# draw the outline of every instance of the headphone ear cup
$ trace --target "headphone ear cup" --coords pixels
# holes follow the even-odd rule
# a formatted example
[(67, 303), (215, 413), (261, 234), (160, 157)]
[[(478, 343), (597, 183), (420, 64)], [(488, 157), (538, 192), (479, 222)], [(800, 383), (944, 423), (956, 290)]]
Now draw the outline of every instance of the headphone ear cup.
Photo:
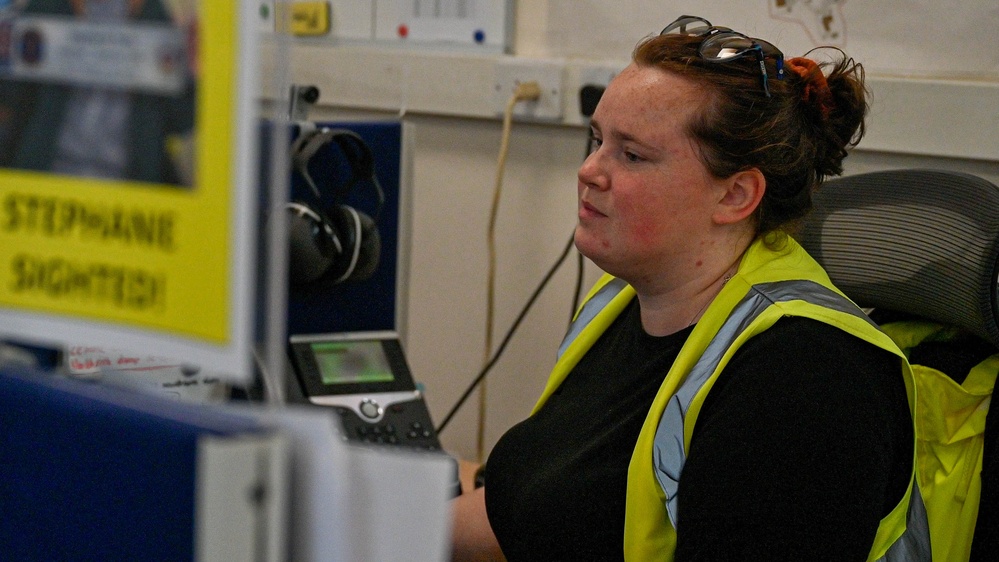
[(380, 252), (380, 239), (375, 222), (366, 214), (346, 205), (338, 205), (331, 211), (331, 218), (336, 232), (340, 233), (344, 249), (341, 257), (334, 265), (330, 273), (336, 283), (347, 281), (362, 281), (368, 279), (374, 272), (378, 263)]
[(288, 220), (289, 238), (289, 282), (293, 285), (304, 285), (312, 283), (324, 276), (337, 262), (342, 261), (343, 246), (332, 224), (318, 211), (302, 203), (293, 202), (285, 206), (289, 212)]
[(374, 220), (368, 215), (363, 213), (359, 213), (362, 227), (361, 232), (361, 241), (359, 258), (354, 272), (351, 277), (356, 280), (365, 280), (370, 278), (375, 272), (379, 263), (380, 257), (380, 233)]

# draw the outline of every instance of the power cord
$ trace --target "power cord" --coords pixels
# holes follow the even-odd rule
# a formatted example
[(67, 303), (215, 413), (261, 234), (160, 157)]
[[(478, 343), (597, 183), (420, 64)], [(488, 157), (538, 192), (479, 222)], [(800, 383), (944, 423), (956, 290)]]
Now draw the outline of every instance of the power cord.
[[(524, 82), (517, 85), (506, 104), (503, 119), (502, 133), (493, 194), (487, 231), (488, 262), (486, 315), (485, 322), (485, 339), (483, 357), (483, 364), (488, 366), (492, 349), (492, 340), (493, 336), (496, 266), (496, 247), (495, 234), (499, 205), (501, 199), (503, 178), (509, 147), (514, 110), (517, 104), (523, 101), (533, 101), (540, 98), (541, 92), (539, 85), (535, 82)], [(483, 383), (479, 390), (478, 420), (476, 438), (476, 456), (479, 463), (484, 459), (486, 406), (487, 402), (487, 387)]]
[(448, 424), (456, 413), (480, 383), (484, 381), (486, 376), (497, 362), (515, 333), (535, 302), (564, 261), (573, 247), (574, 237), (570, 236), (569, 240), (559, 257), (536, 288), (519, 314), (512, 324), (496, 351), (461, 396), (436, 429), (439, 434)]

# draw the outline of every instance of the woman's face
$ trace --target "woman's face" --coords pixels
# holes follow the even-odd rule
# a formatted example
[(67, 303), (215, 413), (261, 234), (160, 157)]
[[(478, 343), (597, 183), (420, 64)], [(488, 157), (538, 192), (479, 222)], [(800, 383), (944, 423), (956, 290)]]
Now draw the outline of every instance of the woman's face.
[(578, 171), (578, 225), (574, 236), (577, 249), (604, 270), (635, 285), (645, 282), (678, 284), (697, 273), (706, 252), (712, 251), (712, 216), (716, 204), (724, 194), (723, 181), (712, 177), (699, 159), (697, 145), (685, 132), (686, 124), (701, 107), (706, 91), (678, 75), (653, 68), (632, 64), (613, 80), (602, 97), (591, 122), (596, 147)]

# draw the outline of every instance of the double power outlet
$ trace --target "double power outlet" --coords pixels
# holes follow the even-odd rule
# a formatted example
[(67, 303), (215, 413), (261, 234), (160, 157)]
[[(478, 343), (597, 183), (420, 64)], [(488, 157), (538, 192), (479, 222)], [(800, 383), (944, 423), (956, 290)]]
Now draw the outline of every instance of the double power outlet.
[(493, 106), (498, 117), (503, 115), (512, 96), (519, 85), (529, 82), (536, 82), (542, 95), (536, 100), (520, 101), (514, 108), (513, 117), (520, 120), (530, 120), (558, 122), (562, 119), (563, 109), (564, 65), (557, 61), (510, 58), (502, 58), (496, 63), (493, 93)]
[(497, 116), (502, 116), (517, 86), (526, 82), (536, 82), (542, 95), (536, 100), (519, 102), (514, 106), (513, 117), (520, 121), (532, 121), (574, 124), (582, 122), (579, 109), (579, 92), (585, 85), (606, 86), (623, 65), (611, 63), (568, 63), (562, 60), (503, 57), (496, 62), (492, 96), (492, 105)]

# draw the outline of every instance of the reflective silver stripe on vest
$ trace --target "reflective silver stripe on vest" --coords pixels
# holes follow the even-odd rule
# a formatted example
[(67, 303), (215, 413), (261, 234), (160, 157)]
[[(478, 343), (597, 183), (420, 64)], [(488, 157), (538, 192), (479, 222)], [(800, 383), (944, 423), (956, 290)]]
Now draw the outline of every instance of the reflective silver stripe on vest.
[[(656, 477), (667, 497), (666, 508), (674, 529), (678, 529), (677, 494), (679, 480), (686, 457), (683, 444), (684, 428), (684, 417), (694, 397), (713, 373), (725, 352), (742, 332), (765, 310), (773, 303), (802, 300), (856, 316), (877, 327), (858, 307), (832, 290), (812, 281), (798, 280), (755, 285), (735, 308), (688, 375), (681, 387), (668, 403), (659, 424), (654, 440), (653, 460)], [(906, 530), (879, 561), (896, 562), (929, 561), (931, 556), (928, 520), (918, 487), (914, 483), (908, 511)]]
[(896, 541), (891, 545), (883, 557), (879, 558), (877, 562), (917, 562), (928, 561), (932, 560), (932, 555), (928, 525), (928, 518), (918, 485), (913, 485), (907, 518), (907, 525), (906, 532)]
[(570, 327), (558, 350), (558, 358), (562, 356), (569, 346), (606, 305), (627, 286), (626, 282), (618, 278), (614, 278), (601, 288), (589, 299), (585, 303)]
[(734, 309), (694, 366), (684, 382), (668, 403), (658, 426), (654, 441), (653, 456), (655, 474), (667, 498), (666, 507), (674, 528), (678, 528), (677, 501), (677, 490), (680, 477), (686, 458), (683, 441), (685, 416), (694, 397), (712, 375), (724, 354), (741, 333), (765, 310), (773, 303), (802, 300), (863, 318), (874, 325), (858, 307), (835, 292), (815, 282), (804, 280), (795, 280), (760, 284), (752, 287), (749, 292)]

